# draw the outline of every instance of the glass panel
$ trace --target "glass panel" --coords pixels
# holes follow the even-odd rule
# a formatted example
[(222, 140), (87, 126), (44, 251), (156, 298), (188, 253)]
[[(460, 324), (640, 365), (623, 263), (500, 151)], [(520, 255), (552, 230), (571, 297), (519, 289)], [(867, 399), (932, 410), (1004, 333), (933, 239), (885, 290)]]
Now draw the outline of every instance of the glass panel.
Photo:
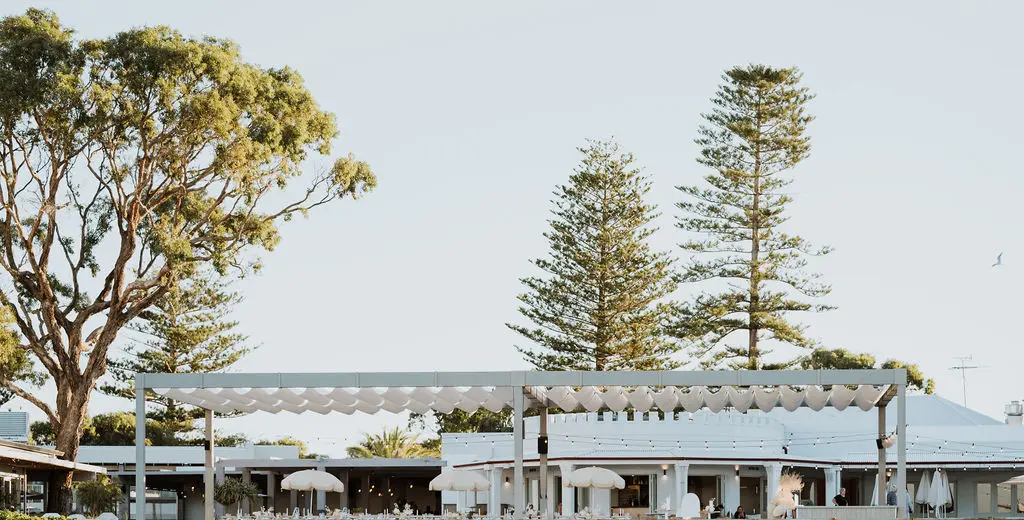
[(620, 490), (611, 497), (611, 507), (616, 508), (640, 508), (649, 509), (651, 505), (650, 498), (650, 477), (645, 475), (622, 476), (626, 482), (626, 487)]
[(1002, 483), (997, 485), (997, 512), (1002, 513), (1009, 513), (1012, 511), (1011, 496), (1011, 490), (1012, 486), (1008, 484)]
[(977, 483), (976, 506), (976, 513), (992, 513), (992, 483)]

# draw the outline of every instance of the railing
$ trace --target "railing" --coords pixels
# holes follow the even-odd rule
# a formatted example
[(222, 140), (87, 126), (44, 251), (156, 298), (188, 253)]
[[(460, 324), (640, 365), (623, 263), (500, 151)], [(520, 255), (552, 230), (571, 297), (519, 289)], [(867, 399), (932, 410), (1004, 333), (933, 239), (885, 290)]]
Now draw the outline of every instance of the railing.
[(801, 520), (893, 520), (897, 518), (897, 507), (893, 506), (843, 506), (839, 507), (827, 506), (802, 506), (797, 508), (796, 519)]

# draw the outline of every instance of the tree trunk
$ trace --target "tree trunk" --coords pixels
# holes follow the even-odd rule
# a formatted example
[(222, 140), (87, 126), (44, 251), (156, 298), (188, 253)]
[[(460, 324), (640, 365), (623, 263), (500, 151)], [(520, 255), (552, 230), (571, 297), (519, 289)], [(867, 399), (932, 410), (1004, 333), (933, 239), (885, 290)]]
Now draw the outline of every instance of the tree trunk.
[[(61, 459), (71, 461), (76, 460), (80, 445), (82, 426), (87, 413), (86, 408), (86, 400), (92, 388), (85, 391), (75, 386), (68, 385), (59, 390), (57, 399), (60, 422), (52, 425), (55, 438), (55, 449), (62, 452)], [(71, 513), (72, 501), (71, 487), (73, 476), (73, 471), (54, 471), (49, 480), (49, 488), (46, 512), (55, 512), (66, 516)]]

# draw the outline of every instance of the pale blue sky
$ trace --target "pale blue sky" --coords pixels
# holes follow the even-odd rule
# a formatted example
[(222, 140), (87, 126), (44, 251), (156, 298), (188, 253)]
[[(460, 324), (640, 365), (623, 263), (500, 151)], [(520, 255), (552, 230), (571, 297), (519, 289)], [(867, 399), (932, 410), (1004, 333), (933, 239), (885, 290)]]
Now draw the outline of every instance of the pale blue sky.
[[(190, 35), (213, 35), (238, 41), (247, 59), (266, 66), (290, 65), (300, 71), (323, 107), (337, 113), (342, 131), (336, 152), (353, 152), (374, 165), (380, 188), (363, 200), (336, 205), (288, 226), (279, 250), (266, 256), (264, 273), (240, 285), (247, 298), (236, 314), (246, 332), (263, 347), (238, 365), (244, 371), (493, 370), (525, 368), (503, 323), (516, 317), (517, 278), (531, 272), (528, 260), (545, 253), (544, 232), (551, 190), (565, 179), (578, 158), (574, 148), (587, 138), (615, 136), (647, 169), (655, 183), (651, 196), (664, 212), (655, 244), (678, 255), (674, 185), (697, 182), (704, 171), (695, 162), (694, 132), (725, 67), (752, 62), (799, 66), (813, 92), (812, 156), (794, 174), (791, 229), (837, 250), (812, 264), (833, 284), (837, 312), (807, 318), (812, 334), (829, 346), (918, 361), (948, 398), (961, 401), (960, 375), (949, 370), (955, 356), (972, 354), (983, 368), (970, 373), (969, 404), (998, 418), (1008, 397), (1021, 397), (1020, 288), (1024, 286), (1024, 241), (1019, 222), (1024, 183), (1017, 151), (1023, 138), (1021, 4), (1013, 2), (787, 3), (431, 2), (5, 1), (3, 12), (16, 13), (31, 5), (52, 8), (84, 37), (101, 37), (131, 26), (166, 23)], [(375, 417), (260, 415), (221, 422), (222, 427), (258, 438), (289, 434), (312, 440), (314, 449), (339, 454), (359, 433), (405, 420), (386, 413)], [(96, 398), (93, 412), (128, 407), (125, 402)], [(998, 252), (1005, 251), (1003, 268), (989, 268)]]

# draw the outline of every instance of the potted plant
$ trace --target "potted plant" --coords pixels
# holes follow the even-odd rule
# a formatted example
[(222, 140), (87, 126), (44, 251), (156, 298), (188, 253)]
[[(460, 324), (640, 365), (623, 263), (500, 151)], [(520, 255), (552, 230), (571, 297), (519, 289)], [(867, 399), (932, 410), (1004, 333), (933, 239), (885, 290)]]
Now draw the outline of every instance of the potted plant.
[(248, 482), (243, 482), (241, 479), (228, 477), (222, 483), (216, 486), (214, 495), (214, 499), (219, 503), (225, 506), (232, 504), (238, 504), (238, 513), (240, 516), (241, 510), (241, 500), (246, 499), (253, 500), (258, 497), (259, 491), (255, 484)]
[(106, 475), (100, 475), (93, 479), (75, 483), (75, 488), (78, 501), (89, 516), (94, 518), (105, 512), (114, 510), (123, 496), (123, 492), (120, 486), (112, 481)]

